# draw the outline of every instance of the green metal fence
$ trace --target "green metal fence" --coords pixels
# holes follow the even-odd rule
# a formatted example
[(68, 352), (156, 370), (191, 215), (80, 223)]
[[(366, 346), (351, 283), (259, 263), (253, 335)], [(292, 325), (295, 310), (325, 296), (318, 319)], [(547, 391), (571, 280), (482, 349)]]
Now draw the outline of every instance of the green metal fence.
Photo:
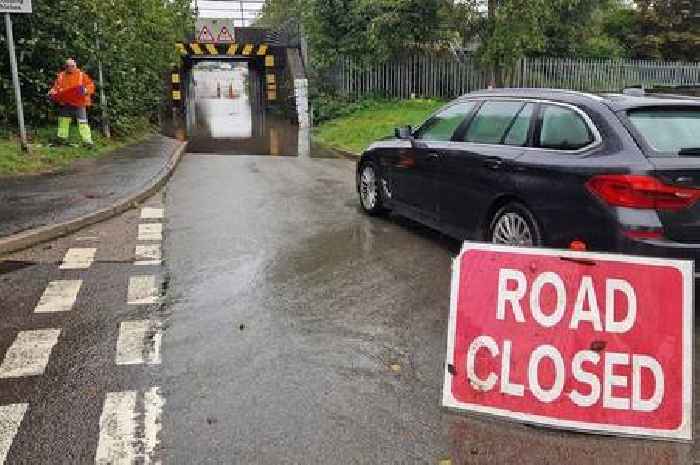
[[(354, 98), (369, 95), (376, 95), (395, 98), (426, 97), (441, 98), (452, 98), (474, 90), (486, 88), (490, 80), (490, 75), (471, 54), (427, 54), (423, 53), (399, 58), (377, 64), (360, 65), (347, 58), (338, 63), (331, 74), (337, 90), (343, 95)], [(509, 87), (560, 88), (592, 92), (618, 91), (629, 86), (685, 86), (700, 85), (700, 63), (666, 62), (639, 60), (601, 60), (550, 58), (523, 58), (503, 71), (503, 85)]]

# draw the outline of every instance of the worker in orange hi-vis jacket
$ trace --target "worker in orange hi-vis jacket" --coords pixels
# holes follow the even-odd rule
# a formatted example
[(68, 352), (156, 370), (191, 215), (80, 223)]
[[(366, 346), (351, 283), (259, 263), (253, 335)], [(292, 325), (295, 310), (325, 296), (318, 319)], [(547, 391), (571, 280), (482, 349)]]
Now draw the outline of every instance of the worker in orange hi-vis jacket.
[(77, 121), (79, 132), (83, 144), (92, 146), (93, 142), (87, 116), (87, 109), (91, 104), (91, 97), (95, 92), (95, 86), (89, 75), (78, 68), (75, 59), (66, 59), (65, 70), (59, 73), (49, 93), (50, 98), (59, 105), (58, 130), (57, 134), (59, 142), (66, 142), (69, 137), (71, 121), (74, 117)]

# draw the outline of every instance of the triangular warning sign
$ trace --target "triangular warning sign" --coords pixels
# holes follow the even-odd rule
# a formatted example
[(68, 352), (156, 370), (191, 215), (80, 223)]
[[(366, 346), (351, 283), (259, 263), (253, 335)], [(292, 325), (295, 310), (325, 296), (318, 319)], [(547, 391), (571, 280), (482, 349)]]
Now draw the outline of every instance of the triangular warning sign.
[(218, 42), (220, 43), (225, 42), (234, 42), (234, 40), (233, 36), (230, 32), (226, 26), (223, 26), (218, 36), (217, 41)]
[(201, 31), (198, 37), (198, 42), (202, 43), (203, 42), (214, 42), (214, 39), (208, 28), (204, 26)]

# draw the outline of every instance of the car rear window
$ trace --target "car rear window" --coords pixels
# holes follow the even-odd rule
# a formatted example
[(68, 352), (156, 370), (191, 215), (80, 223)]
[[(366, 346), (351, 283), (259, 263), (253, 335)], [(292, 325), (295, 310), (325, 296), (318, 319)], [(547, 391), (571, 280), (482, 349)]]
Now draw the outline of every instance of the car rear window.
[(542, 110), (539, 140), (540, 147), (557, 150), (576, 150), (585, 147), (593, 142), (593, 137), (587, 124), (574, 110), (554, 105), (545, 105)]
[(650, 155), (664, 157), (683, 155), (683, 151), (692, 152), (696, 157), (700, 152), (700, 108), (693, 109), (654, 108), (652, 109), (636, 109), (628, 111), (628, 117), (633, 126), (653, 151)]

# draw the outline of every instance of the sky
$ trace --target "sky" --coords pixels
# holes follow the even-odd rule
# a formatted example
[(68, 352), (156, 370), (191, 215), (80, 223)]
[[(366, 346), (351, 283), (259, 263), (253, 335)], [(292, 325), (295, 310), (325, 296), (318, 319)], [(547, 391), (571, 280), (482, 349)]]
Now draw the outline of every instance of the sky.
[(264, 3), (264, 0), (223, 0), (219, 1), (211, 0), (193, 0), (193, 4), (196, 2), (199, 8), (200, 17), (205, 18), (233, 18), (235, 22), (235, 26), (248, 26), (257, 16)]

